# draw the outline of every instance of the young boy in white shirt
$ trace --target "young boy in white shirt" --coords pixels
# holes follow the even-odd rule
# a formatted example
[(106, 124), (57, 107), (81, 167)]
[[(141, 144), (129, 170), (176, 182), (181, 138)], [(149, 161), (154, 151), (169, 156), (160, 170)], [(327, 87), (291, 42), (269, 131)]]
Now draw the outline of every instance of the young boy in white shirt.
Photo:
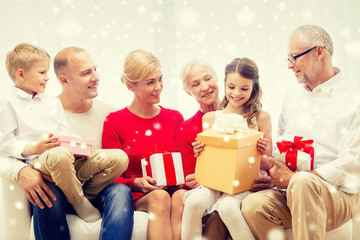
[[(63, 192), (67, 199), (72, 205), (77, 214), (86, 222), (94, 222), (101, 218), (100, 212), (87, 200), (94, 198), (107, 185), (113, 182), (125, 170), (120, 162), (120, 158), (114, 154), (111, 158), (99, 151), (94, 150), (88, 158), (75, 158), (72, 152), (66, 148), (59, 147), (57, 135), (71, 135), (61, 103), (56, 97), (45, 94), (46, 83), (49, 79), (48, 74), (50, 59), (49, 54), (39, 47), (29, 44), (23, 43), (16, 46), (12, 51), (7, 54), (6, 65), (8, 73), (15, 85), (11, 90), (10, 94), (3, 99), (0, 110), (2, 116), (0, 122), (0, 154), (19, 159), (25, 159), (29, 165), (47, 175), (46, 179), (55, 182)], [(36, 198), (45, 199), (38, 193), (24, 190), (28, 199), (36, 206)], [(92, 182), (89, 191), (84, 193), (82, 186), (87, 181)], [(97, 174), (102, 175), (101, 180), (94, 182), (92, 177)]]

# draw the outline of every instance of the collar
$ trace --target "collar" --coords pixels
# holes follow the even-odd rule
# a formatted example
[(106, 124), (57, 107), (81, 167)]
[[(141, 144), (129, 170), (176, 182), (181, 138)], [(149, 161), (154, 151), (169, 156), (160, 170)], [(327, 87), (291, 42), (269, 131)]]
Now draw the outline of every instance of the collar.
[(11, 90), (14, 95), (22, 99), (29, 100), (33, 100), (38, 99), (42, 100), (44, 97), (44, 93), (36, 93), (36, 95), (34, 97), (30, 94), (15, 86), (13, 86)]
[(332, 91), (335, 87), (338, 82), (342, 80), (342, 74), (339, 68), (335, 67), (334, 66), (335, 74), (332, 78), (331, 78), (325, 82), (317, 86), (311, 91), (307, 88), (305, 86), (305, 88), (310, 94), (314, 95), (321, 92), (327, 95), (331, 94)]

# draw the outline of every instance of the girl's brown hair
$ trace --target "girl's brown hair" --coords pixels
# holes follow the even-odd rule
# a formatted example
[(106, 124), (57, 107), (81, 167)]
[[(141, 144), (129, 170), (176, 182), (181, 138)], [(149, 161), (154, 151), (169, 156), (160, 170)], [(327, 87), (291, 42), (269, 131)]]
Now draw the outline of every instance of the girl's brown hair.
[[(244, 78), (252, 80), (253, 84), (253, 87), (251, 95), (248, 101), (244, 103), (245, 115), (243, 116), (247, 121), (249, 127), (252, 128), (255, 126), (251, 121), (253, 117), (257, 117), (259, 113), (262, 109), (262, 105), (260, 101), (262, 95), (262, 91), (259, 82), (259, 77), (258, 68), (254, 61), (250, 59), (246, 58), (236, 58), (225, 67), (225, 79), (224, 81), (226, 86), (226, 81), (228, 73), (237, 73)], [(225, 108), (229, 102), (226, 95), (221, 103), (221, 109)]]

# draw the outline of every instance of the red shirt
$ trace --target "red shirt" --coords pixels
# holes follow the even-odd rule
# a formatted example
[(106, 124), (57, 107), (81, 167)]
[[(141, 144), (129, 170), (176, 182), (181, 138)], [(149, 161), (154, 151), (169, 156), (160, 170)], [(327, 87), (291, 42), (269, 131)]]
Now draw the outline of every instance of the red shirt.
[[(130, 187), (133, 187), (135, 178), (142, 177), (141, 160), (145, 154), (164, 151), (173, 152), (177, 152), (175, 139), (177, 126), (184, 120), (180, 112), (173, 110), (161, 107), (160, 113), (156, 117), (148, 119), (142, 118), (129, 111), (127, 107), (123, 109), (108, 115), (104, 123), (102, 141), (102, 145), (104, 149), (120, 148), (129, 156), (129, 164), (127, 169), (115, 182), (126, 184)], [(139, 192), (133, 193), (135, 201), (136, 200), (144, 195)]]
[(195, 172), (196, 159), (194, 156), (194, 152), (191, 144), (195, 141), (198, 133), (202, 132), (202, 118), (205, 113), (198, 111), (194, 116), (183, 122), (179, 126), (177, 130), (176, 137), (177, 150), (181, 153), (182, 157), (183, 166), (184, 172), (184, 177)]

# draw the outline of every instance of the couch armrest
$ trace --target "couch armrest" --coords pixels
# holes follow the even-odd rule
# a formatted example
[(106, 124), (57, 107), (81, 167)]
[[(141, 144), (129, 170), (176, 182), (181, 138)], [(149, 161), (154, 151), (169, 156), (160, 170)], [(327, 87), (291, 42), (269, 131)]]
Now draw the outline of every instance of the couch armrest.
[(0, 235), (0, 239), (29, 239), (31, 210), (30, 209), (30, 204), (27, 199), (21, 187), (18, 183), (8, 179), (0, 175)]

